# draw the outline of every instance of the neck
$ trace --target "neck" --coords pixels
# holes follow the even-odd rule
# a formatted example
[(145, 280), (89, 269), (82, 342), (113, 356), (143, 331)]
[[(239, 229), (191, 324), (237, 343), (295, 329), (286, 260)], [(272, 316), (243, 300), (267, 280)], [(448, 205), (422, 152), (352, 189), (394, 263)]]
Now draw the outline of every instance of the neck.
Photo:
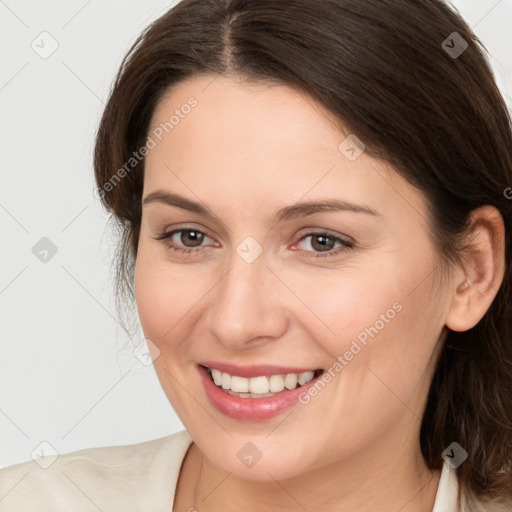
[(432, 472), (426, 467), (418, 445), (416, 450), (408, 450), (405, 441), (397, 439), (397, 444), (380, 443), (381, 448), (374, 446), (368, 447), (363, 454), (357, 454), (328, 466), (284, 480), (252, 481), (238, 479), (214, 466), (194, 444), (191, 448), (194, 458), (196, 487), (189, 495), (187, 502), (202, 512), (224, 510), (229, 503), (230, 510), (258, 511), (293, 510), (321, 510), (325, 512), (366, 512), (373, 509), (382, 512), (431, 512), (433, 508), (441, 471)]

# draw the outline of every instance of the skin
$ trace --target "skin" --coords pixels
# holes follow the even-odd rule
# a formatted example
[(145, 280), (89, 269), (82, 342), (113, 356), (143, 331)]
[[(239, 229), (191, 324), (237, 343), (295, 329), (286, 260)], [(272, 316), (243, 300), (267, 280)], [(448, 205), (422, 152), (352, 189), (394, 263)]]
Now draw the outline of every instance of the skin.
[[(350, 131), (340, 131), (331, 116), (311, 99), (285, 86), (241, 81), (233, 77), (200, 76), (179, 84), (158, 103), (151, 122), (150, 132), (193, 96), (199, 102), (146, 156), (143, 198), (160, 188), (210, 207), (214, 218), (156, 202), (144, 204), (135, 273), (136, 300), (144, 335), (154, 343), (154, 367), (167, 397), (194, 441), (182, 465), (173, 511), (214, 510), (432, 511), (440, 474), (427, 470), (418, 445), (421, 418), (433, 372), (447, 328), (464, 331), (475, 325), (489, 307), (504, 276), (503, 220), (493, 207), (483, 207), (475, 213), (474, 239), (479, 248), (464, 255), (464, 268), (455, 265), (443, 280), (435, 249), (427, 231), (427, 204), (423, 195), (386, 164), (363, 153), (352, 162), (337, 149)], [(297, 404), (275, 418), (258, 422), (235, 420), (217, 411), (208, 401), (194, 364), (202, 360), (226, 361), (241, 365), (274, 364), (327, 369), (348, 350), (356, 336), (398, 302), (402, 308), (308, 405)], [(301, 201), (338, 198), (373, 208), (379, 216), (345, 211), (328, 211), (277, 222), (271, 216), (281, 208)], [(329, 245), (330, 257), (322, 257), (317, 237), (305, 235), (324, 231), (355, 242), (353, 248)], [(167, 248), (170, 240), (155, 240), (162, 233), (182, 229), (200, 230), (206, 237), (195, 243), (180, 231), (171, 238), (176, 246), (203, 252), (184, 254)], [(235, 249), (249, 235), (264, 249), (255, 262), (247, 263)], [(249, 441), (263, 454), (259, 462), (250, 468), (241, 463), (236, 453)]]

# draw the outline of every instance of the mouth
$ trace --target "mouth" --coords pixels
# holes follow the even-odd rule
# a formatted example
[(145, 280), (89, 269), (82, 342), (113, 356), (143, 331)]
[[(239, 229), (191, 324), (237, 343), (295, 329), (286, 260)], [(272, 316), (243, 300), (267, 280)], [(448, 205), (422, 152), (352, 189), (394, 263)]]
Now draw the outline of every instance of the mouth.
[[(265, 375), (259, 375), (261, 367), (245, 368), (239, 373), (252, 374), (251, 378), (222, 372), (217, 368), (195, 363), (197, 368), (206, 396), (214, 408), (224, 415), (237, 420), (253, 421), (263, 421), (274, 417), (293, 406), (301, 402), (301, 396), (317, 383), (324, 371), (323, 369)], [(273, 372), (277, 367), (272, 367)], [(268, 367), (264, 367), (268, 371)]]
[[(234, 397), (248, 399), (259, 399), (271, 397), (289, 392), (302, 387), (319, 377), (324, 371), (323, 369), (308, 370), (298, 372), (268, 373), (261, 372), (261, 375), (255, 375), (250, 377), (246, 377), (226, 372), (216, 368), (199, 364), (206, 373), (209, 379), (214, 385), (225, 393)], [(255, 373), (254, 369), (253, 371), (243, 373)]]

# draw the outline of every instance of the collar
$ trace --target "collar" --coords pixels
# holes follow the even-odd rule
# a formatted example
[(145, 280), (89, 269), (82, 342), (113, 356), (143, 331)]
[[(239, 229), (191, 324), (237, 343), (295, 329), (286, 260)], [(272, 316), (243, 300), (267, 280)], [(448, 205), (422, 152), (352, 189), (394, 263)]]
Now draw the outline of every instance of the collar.
[(431, 512), (454, 512), (458, 510), (458, 482), (456, 472), (446, 461), (444, 461), (433, 510)]

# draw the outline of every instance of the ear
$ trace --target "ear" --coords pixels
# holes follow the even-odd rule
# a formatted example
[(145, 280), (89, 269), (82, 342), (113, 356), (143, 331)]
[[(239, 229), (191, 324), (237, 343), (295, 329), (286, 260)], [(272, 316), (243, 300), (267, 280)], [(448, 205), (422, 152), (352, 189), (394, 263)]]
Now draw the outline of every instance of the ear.
[(453, 331), (465, 331), (475, 326), (485, 314), (494, 299), (503, 280), (505, 269), (505, 229), (502, 216), (496, 208), (490, 205), (485, 205), (471, 212), (468, 236), (468, 246), (461, 255), (462, 267), (457, 266), (452, 283), (453, 294), (445, 325)]

